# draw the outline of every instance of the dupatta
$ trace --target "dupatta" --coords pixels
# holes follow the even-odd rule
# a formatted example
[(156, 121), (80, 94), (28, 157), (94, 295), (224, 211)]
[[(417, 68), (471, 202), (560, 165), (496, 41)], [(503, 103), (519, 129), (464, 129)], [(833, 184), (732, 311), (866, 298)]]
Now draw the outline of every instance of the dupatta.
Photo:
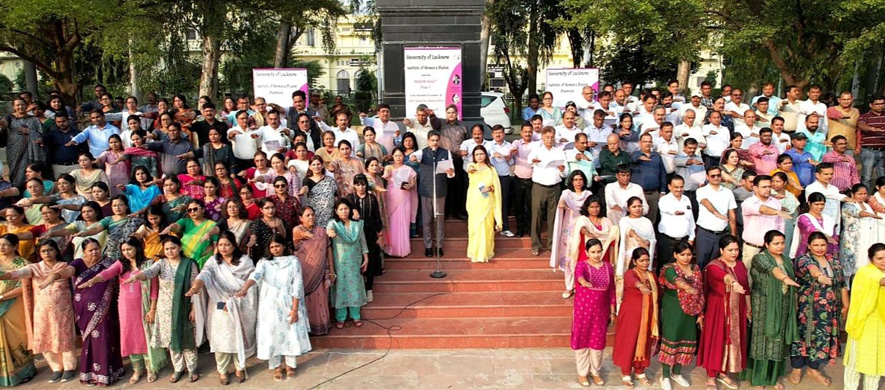
[[(246, 255), (241, 256), (237, 265), (229, 264), (214, 256), (209, 258), (198, 278), (204, 282), (209, 296), (212, 302), (224, 302), (227, 310), (226, 314), (234, 326), (234, 337), (236, 342), (238, 359), (243, 363), (246, 357), (254, 354), (256, 348), (255, 335), (257, 296), (256, 290), (251, 290), (242, 298), (233, 297), (243, 286), (254, 269), (253, 261)], [(211, 329), (213, 325), (211, 315), (206, 315), (207, 326), (210, 330), (207, 335), (212, 335)], [(209, 306), (208, 310), (218, 310)]]
[(826, 234), (830, 237), (835, 237), (835, 229), (836, 223), (834, 219), (827, 215), (821, 214), (823, 222), (823, 225), (814, 217), (807, 213), (806, 213), (799, 216), (796, 220), (793, 232), (793, 238), (790, 249), (789, 256), (795, 258), (801, 241), (801, 234), (799, 224), (799, 218), (806, 217), (815, 229)]
[[(614, 266), (619, 254), (619, 246), (620, 232), (619, 227), (614, 225), (609, 219), (605, 217), (601, 218), (602, 226), (602, 230), (598, 230), (594, 224), (585, 216), (580, 216), (574, 223), (568, 245), (568, 252), (567, 256), (570, 261), (570, 267), (573, 274), (577, 263), (579, 250), (584, 252), (586, 243), (590, 238), (599, 238), (603, 245), (603, 257), (608, 256), (610, 264)], [(585, 236), (581, 239), (581, 232), (583, 228), (587, 228), (591, 232), (591, 237)]]
[[(651, 338), (656, 340), (660, 338), (658, 316), (658, 293), (657, 286), (653, 272), (647, 272), (645, 278), (640, 281), (645, 283), (650, 290), (650, 294), (643, 295), (641, 312), (641, 316), (639, 334), (643, 335), (647, 334), (649, 330), (649, 326), (651, 326)], [(634, 353), (634, 361), (642, 361), (648, 358), (645, 354), (646, 345), (648, 340), (642, 336), (638, 338)], [(649, 319), (649, 309), (651, 306), (651, 319)]]
[[(628, 237), (628, 232), (632, 230), (643, 239), (649, 241), (648, 252), (649, 250), (650, 259), (654, 259), (654, 251), (656, 244), (656, 239), (654, 229), (650, 220), (644, 217), (636, 218), (631, 218), (627, 216), (620, 219), (619, 223), (620, 227), (620, 239), (618, 252), (621, 256), (617, 259), (616, 274), (622, 276), (625, 271), (625, 267), (629, 262), (629, 258), (632, 254), (632, 251), (627, 251), (628, 247), (638, 247), (633, 239)], [(651, 261), (648, 269), (651, 270)]]
[[(569, 240), (566, 247), (566, 255), (570, 264), (575, 262), (577, 253), (577, 248), (571, 248), (580, 238), (579, 234), (577, 240), (574, 240), (575, 236), (574, 232), (577, 227), (574, 223), (578, 216), (580, 218), (580, 209), (586, 199), (591, 196), (591, 192), (585, 189), (580, 196), (570, 190), (564, 190), (559, 200), (564, 202), (566, 206), (564, 209), (557, 207), (556, 211), (552, 241), (551, 251), (550, 266), (553, 267), (558, 263), (561, 255), (559, 243), (565, 238)], [(567, 228), (571, 229), (570, 237), (562, 237), (563, 229), (563, 220), (571, 213), (571, 218), (572, 226)], [(573, 272), (573, 266), (569, 265)], [(603, 249), (607, 248), (604, 244)], [(581, 243), (583, 245), (586, 241)]]
[[(175, 273), (173, 298), (172, 307), (172, 337), (170, 341), (170, 349), (175, 352), (180, 352), (184, 350), (194, 350), (196, 347), (196, 338), (193, 332), (189, 331), (189, 321), (188, 317), (192, 304), (192, 298), (184, 295), (191, 287), (191, 277), (192, 269), (197, 265), (194, 261), (186, 257), (182, 257)], [(199, 310), (194, 310), (198, 313), (202, 312)], [(203, 327), (199, 326), (196, 328), (200, 329)]]
[[(765, 330), (766, 336), (774, 340), (779, 340), (788, 345), (799, 339), (797, 324), (797, 301), (795, 297), (797, 288), (793, 286), (787, 286), (781, 282), (771, 280), (765, 288), (766, 304), (765, 310), (766, 316)], [(781, 253), (780, 258), (784, 271), (791, 279), (796, 280), (791, 259)], [(756, 255), (766, 260), (767, 263), (773, 264), (777, 267), (775, 256), (766, 249)], [(784, 299), (790, 299), (789, 308), (785, 313), (782, 306)], [(782, 329), (781, 324), (786, 316), (786, 329)], [(774, 278), (770, 274), (769, 278)]]

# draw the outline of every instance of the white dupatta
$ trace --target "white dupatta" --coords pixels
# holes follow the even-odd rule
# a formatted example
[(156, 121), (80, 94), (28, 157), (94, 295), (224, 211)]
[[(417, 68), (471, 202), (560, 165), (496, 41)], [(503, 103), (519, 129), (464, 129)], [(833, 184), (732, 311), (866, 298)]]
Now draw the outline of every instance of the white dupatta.
[(207, 260), (198, 278), (205, 284), (206, 290), (213, 304), (207, 305), (206, 326), (211, 348), (215, 353), (215, 343), (220, 343), (220, 340), (213, 342), (212, 336), (213, 318), (209, 310), (219, 310), (214, 303), (219, 302), (225, 302), (226, 313), (234, 327), (234, 334), (230, 335), (235, 341), (238, 358), (242, 362), (256, 352), (256, 344), (255, 333), (257, 306), (257, 293), (255, 289), (251, 289), (244, 298), (233, 297), (245, 283), (254, 268), (251, 258), (245, 255), (239, 259), (239, 264), (234, 266), (223, 261), (219, 263), (214, 255)]
[[(550, 265), (554, 270), (558, 268), (560, 263), (559, 258), (564, 255), (569, 256), (572, 252), (571, 247), (572, 241), (567, 242), (567, 254), (560, 253), (560, 241), (564, 239), (571, 239), (574, 235), (575, 228), (574, 223), (576, 219), (581, 216), (580, 211), (584, 201), (593, 194), (588, 190), (584, 190), (580, 196), (569, 190), (567, 190), (562, 193), (560, 200), (565, 202), (566, 208), (562, 209), (557, 206), (553, 232), (553, 236), (551, 248)], [(564, 227), (562, 225), (564, 220), (568, 214), (571, 214), (570, 219), (572, 226), (567, 228), (571, 230), (570, 237), (562, 237)], [(569, 261), (573, 261), (575, 257), (568, 257)]]
[[(656, 238), (654, 228), (650, 220), (645, 217), (633, 218), (627, 216), (620, 219), (619, 224), (620, 231), (619, 256), (617, 260), (615, 276), (623, 276), (632, 255), (633, 248), (628, 248), (628, 233), (632, 230), (643, 239), (649, 241), (649, 250), (650, 259), (654, 259), (654, 251), (656, 244)], [(649, 265), (649, 270), (651, 270), (651, 261)]]
[(823, 225), (814, 217), (807, 213), (806, 213), (799, 216), (796, 221), (793, 232), (793, 237), (789, 257), (791, 258), (795, 258), (802, 238), (799, 225), (799, 219), (805, 216), (816, 230), (825, 234), (829, 237), (833, 237), (836, 225), (834, 219), (827, 215), (821, 214), (823, 222)]

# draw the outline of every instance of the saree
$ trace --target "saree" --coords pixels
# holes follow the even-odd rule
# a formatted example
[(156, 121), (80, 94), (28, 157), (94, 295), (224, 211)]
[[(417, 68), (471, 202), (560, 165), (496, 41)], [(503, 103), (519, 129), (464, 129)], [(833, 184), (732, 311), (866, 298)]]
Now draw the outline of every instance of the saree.
[(117, 259), (122, 257), (120, 250), (120, 245), (127, 240), (134, 233), (135, 233), (144, 222), (143, 218), (124, 218), (116, 221), (111, 217), (105, 217), (99, 222), (108, 233), (104, 253), (105, 256), (113, 259)]
[(374, 157), (383, 162), (384, 157), (388, 154), (388, 150), (385, 146), (376, 142), (371, 144), (365, 143), (359, 146), (357, 154), (361, 157), (364, 161), (372, 157)]
[(155, 185), (150, 185), (147, 189), (142, 189), (139, 185), (131, 184), (127, 184), (125, 187), (125, 194), (129, 202), (129, 206), (132, 211), (135, 212), (142, 210), (148, 207), (154, 199), (163, 194), (162, 193), (159, 187)]
[[(34, 238), (29, 240), (20, 240), (18, 246), (18, 254), (23, 258), (31, 262), (35, 255), (35, 242)], [(15, 235), (26, 232), (31, 232), (35, 226), (29, 225), (22, 225), (18, 227), (11, 226), (8, 223), (0, 224), (0, 235), (10, 233)]]
[[(13, 115), (6, 116), (8, 123), (8, 129), (3, 136), (6, 140), (6, 151), (8, 171), (10, 180), (14, 186), (21, 188), (25, 186), (26, 179), (25, 170), (28, 165), (38, 162), (45, 163), (47, 159), (46, 153), (43, 147), (36, 144), (35, 141), (43, 138), (44, 134), (42, 127), (38, 119), (30, 115), (18, 118)], [(28, 134), (22, 134), (18, 131), (23, 127), (27, 127), (29, 130)]]
[(183, 254), (197, 262), (199, 268), (202, 268), (207, 259), (212, 255), (210, 248), (214, 238), (206, 241), (205, 237), (217, 224), (210, 219), (205, 219), (200, 225), (196, 225), (191, 218), (178, 220), (177, 224), (181, 227), (181, 239), (183, 246)]
[(773, 276), (773, 269), (778, 268), (792, 279), (796, 278), (791, 259), (784, 255), (780, 255), (781, 264), (778, 264), (774, 256), (768, 250), (764, 250), (753, 257), (750, 274), (753, 281), (751, 296), (752, 318), (749, 356), (747, 368), (742, 374), (742, 379), (750, 379), (752, 386), (774, 386), (778, 378), (784, 374), (786, 369), (785, 359), (790, 356), (790, 345), (798, 339), (796, 288), (785, 284)]
[(75, 271), (73, 282), (76, 288), (73, 303), (77, 323), (83, 343), (79, 367), (81, 383), (91, 383), (105, 385), (113, 384), (123, 376), (124, 368), (120, 352), (119, 318), (115, 309), (117, 302), (117, 287), (118, 281), (115, 277), (87, 288), (77, 288), (114, 264), (114, 260), (106, 257), (89, 268), (82, 259), (75, 259), (70, 265)]
[[(551, 249), (550, 267), (566, 272), (572, 272), (570, 264), (577, 258), (568, 256), (574, 252), (569, 248), (577, 243), (572, 241), (574, 231), (577, 226), (576, 221), (581, 216), (580, 209), (586, 199), (591, 195), (590, 191), (584, 191), (579, 195), (570, 190), (566, 190), (561, 193), (560, 202), (565, 203), (565, 208), (557, 208), (554, 225), (553, 238), (554, 245)], [(606, 246), (603, 247), (605, 251)]]
[[(25, 300), (21, 298), (15, 298), (0, 302), (0, 386), (9, 387), (18, 385), (31, 379), (37, 374), (32, 353), (29, 349), (26, 322), (27, 318)], [(26, 261), (19, 256), (8, 263), (0, 264), (0, 270), (7, 272), (26, 266)], [(0, 295), (9, 292), (26, 284), (16, 280), (0, 281)]]
[(408, 256), (411, 251), (410, 236), (410, 226), (412, 202), (412, 194), (418, 189), (404, 190), (400, 188), (402, 184), (415, 180), (417, 175), (410, 167), (404, 165), (391, 170), (391, 180), (388, 181), (387, 190), (384, 194), (388, 205), (386, 217), (389, 227), (384, 252), (390, 256), (401, 257)]
[[(469, 184), (467, 190), (468, 238), (467, 256), (473, 262), (486, 262), (494, 256), (494, 240), (496, 230), (500, 230), (503, 222), (502, 215), (502, 198), (500, 182), (496, 170), (492, 167), (471, 163), (468, 168), (473, 167), (477, 170), (473, 173), (468, 173)], [(491, 193), (482, 191), (490, 186), (494, 189)]]
[(248, 256), (244, 255), (239, 258), (238, 264), (229, 264), (214, 256), (207, 261), (197, 277), (204, 283), (209, 297), (206, 316), (207, 333), (212, 353), (236, 353), (239, 362), (245, 363), (247, 357), (252, 356), (256, 350), (256, 338), (257, 294), (255, 290), (251, 290), (242, 298), (233, 297), (242, 287), (254, 269), (253, 263)]
[[(620, 219), (619, 223), (620, 237), (619, 248), (618, 252), (620, 256), (617, 260), (616, 269), (616, 276), (623, 276), (627, 267), (629, 266), (631, 257), (635, 249), (641, 246), (648, 250), (650, 259), (654, 259), (654, 250), (656, 246), (656, 240), (654, 228), (650, 220), (644, 217), (634, 218), (628, 216)], [(634, 232), (643, 239), (649, 241), (648, 247), (641, 245), (638, 240), (629, 236), (630, 231)], [(651, 269), (651, 261), (648, 269)]]
[[(163, 198), (162, 209), (167, 218), (166, 220), (171, 223), (187, 217), (187, 213), (184, 209), (187, 203), (193, 200), (187, 196), (181, 195), (171, 200)], [(181, 210), (175, 210), (179, 208), (180, 206)]]
[(131, 171), (134, 172), (137, 167), (141, 166), (147, 169), (150, 173), (152, 177), (157, 178), (161, 176), (159, 173), (157, 159), (158, 153), (137, 147), (128, 147), (124, 149), (124, 153), (131, 162)]
[[(624, 275), (624, 292), (622, 304), (618, 312), (618, 316), (615, 326), (615, 339), (612, 358), (613, 363), (624, 370), (632, 368), (648, 368), (651, 358), (651, 348), (660, 336), (658, 325), (658, 299), (657, 286), (654, 276), (651, 272), (646, 272), (644, 279), (640, 279), (639, 274), (633, 269), (628, 269)], [(643, 283), (650, 291), (649, 295), (644, 294), (636, 287), (636, 283)]]
[(177, 177), (181, 183), (180, 194), (193, 198), (193, 199), (202, 200), (204, 196), (203, 185), (201, 184), (190, 184), (193, 182), (204, 183), (206, 180), (206, 176), (201, 175), (196, 177), (186, 174), (179, 174)]
[[(326, 335), (331, 327), (331, 322), (329, 306), (329, 263), (328, 252), (329, 244), (325, 229), (317, 224), (309, 233), (313, 234), (313, 238), (296, 241), (294, 245), (295, 253), (301, 265), (305, 298), (304, 306), (307, 311), (310, 333), (316, 335)], [(294, 229), (304, 233), (309, 232), (300, 225)]]
[[(297, 256), (283, 256), (261, 260), (249, 278), (259, 284), (258, 314), (257, 331), (257, 358), (265, 360), (281, 356), (296, 356), (309, 352), (311, 348), (308, 332), (309, 324), (309, 309), (305, 302), (305, 295), (301, 264)], [(293, 299), (298, 300), (298, 320), (289, 324), (289, 313), (291, 312)]]
[[(337, 185), (334, 179), (327, 176), (323, 176), (320, 181), (312, 185), (307, 195), (307, 201), (308, 205), (315, 210), (317, 226), (325, 226), (332, 218), (335, 199), (335, 195), (337, 191)], [(305, 179), (305, 184), (312, 179)]]
[[(708, 263), (704, 270), (704, 291), (707, 303), (704, 314), (705, 318), (698, 351), (698, 366), (714, 372), (729, 373), (739, 373), (746, 367), (748, 335), (747, 301), (746, 296), (750, 294), (748, 271), (742, 261), (738, 260), (733, 267), (728, 267), (720, 257)], [(725, 283), (724, 279), (728, 274), (744, 288), (744, 294), (740, 294), (732, 290), (730, 285)]]

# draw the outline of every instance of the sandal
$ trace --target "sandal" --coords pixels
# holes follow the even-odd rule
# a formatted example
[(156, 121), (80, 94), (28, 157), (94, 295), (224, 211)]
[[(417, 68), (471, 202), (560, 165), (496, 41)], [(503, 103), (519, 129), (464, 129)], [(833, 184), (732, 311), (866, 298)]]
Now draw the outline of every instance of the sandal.
[(730, 389), (734, 389), (733, 390), (738, 388), (738, 384), (734, 383), (730, 377), (720, 375), (715, 379)]
[(652, 383), (648, 377), (644, 374), (639, 374), (641, 375), (637, 375), (637, 380), (642, 384), (645, 386), (650, 386)]
[(239, 384), (244, 382), (246, 378), (246, 374), (245, 371), (236, 371), (235, 374), (236, 378), (236, 382)]
[(175, 372), (170, 376), (169, 381), (172, 383), (177, 383), (183, 375), (184, 373), (184, 371), (179, 371), (181, 372)]
[(343, 329), (345, 326), (344, 322), (337, 322), (335, 326), (338, 329)]
[(591, 374), (591, 379), (592, 379), (594, 384), (598, 386), (602, 386), (606, 383), (605, 382), (600, 376)]
[(705, 390), (718, 390), (716, 383), (716, 379), (714, 378), (708, 378), (705, 384)]
[(287, 367), (286, 372), (287, 379), (291, 379), (295, 378), (296, 374), (296, 369), (293, 367)]
[(140, 371), (135, 371), (129, 381), (129, 384), (134, 384), (138, 383), (141, 379)]
[(280, 367), (279, 367), (274, 370), (274, 375), (273, 377), (275, 381), (279, 382), (283, 380), (282, 372), (282, 368)]
[(190, 373), (189, 382), (193, 383), (200, 379), (200, 375), (197, 373)]
[(793, 369), (787, 377), (787, 380), (791, 383), (795, 385), (801, 384), (800, 383), (802, 379), (802, 373), (801, 369)]
[(147, 381), (148, 383), (152, 383), (156, 381), (158, 379), (156, 373), (149, 371), (147, 373)]
[(585, 387), (589, 387), (590, 385), (590, 383), (587, 377), (585, 376), (578, 376), (577, 382), (582, 386)]
[(775, 387), (774, 385), (775, 390), (784, 390), (785, 388), (783, 384), (779, 381), (777, 383), (776, 381)]
[(808, 375), (815, 379), (817, 382), (825, 386), (829, 386), (831, 384), (831, 380), (825, 376), (824, 376), (822, 372), (818, 370), (809, 369), (808, 371)]
[(634, 386), (634, 384), (631, 377), (629, 376), (623, 376), (622, 379), (622, 385), (628, 388), (633, 388)]
[(227, 386), (229, 383), (229, 378), (227, 374), (225, 374), (219, 373), (219, 383), (223, 386)]
[(363, 326), (363, 322), (360, 320), (354, 320), (354, 326), (358, 328), (362, 326)]

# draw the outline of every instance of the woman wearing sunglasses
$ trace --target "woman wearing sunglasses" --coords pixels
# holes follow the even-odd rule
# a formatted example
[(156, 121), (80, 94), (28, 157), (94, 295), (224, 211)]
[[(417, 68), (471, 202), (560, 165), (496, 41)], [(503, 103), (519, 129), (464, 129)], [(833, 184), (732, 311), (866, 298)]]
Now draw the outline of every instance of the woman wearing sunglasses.
[(212, 255), (214, 248), (212, 244), (216, 238), (214, 235), (211, 240), (203, 240), (204, 236), (214, 228), (216, 223), (205, 216), (205, 208), (201, 200), (191, 200), (187, 205), (186, 210), (189, 218), (181, 219), (165, 228), (160, 234), (163, 235), (174, 233), (181, 235), (182, 247), (185, 256), (194, 259), (201, 270), (207, 258)]

